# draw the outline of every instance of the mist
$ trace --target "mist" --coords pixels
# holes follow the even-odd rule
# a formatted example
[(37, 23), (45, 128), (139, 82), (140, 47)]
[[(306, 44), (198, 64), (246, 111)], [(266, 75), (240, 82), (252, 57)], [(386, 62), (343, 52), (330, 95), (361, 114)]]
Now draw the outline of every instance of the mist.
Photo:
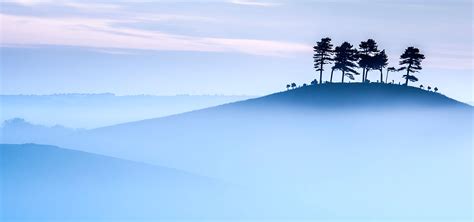
[[(398, 106), (378, 107), (339, 107), (335, 109), (317, 109), (272, 105), (250, 105), (252, 100), (178, 115), (77, 132), (68, 136), (57, 137), (49, 136), (47, 142), (39, 138), (17, 140), (5, 131), (2, 143), (44, 143), (156, 165), (168, 167), (211, 178), (236, 187), (232, 192), (232, 197), (224, 198), (224, 203), (233, 202), (231, 209), (247, 209), (248, 214), (225, 214), (225, 218), (246, 219), (273, 215), (278, 218), (319, 218), (342, 219), (346, 218), (421, 219), (468, 219), (472, 211), (472, 107), (441, 107)], [(157, 200), (144, 198), (142, 202), (144, 206), (154, 205)], [(248, 196), (256, 197), (255, 201), (249, 202)], [(210, 213), (204, 216), (214, 218), (215, 214)]]
[(0, 95), (0, 103), (2, 107), (2, 111), (0, 117), (1, 122), (11, 119), (20, 118), (37, 125), (42, 125), (50, 127), (58, 125), (70, 128), (84, 128), (88, 129), (150, 118), (156, 118), (190, 111), (209, 107), (251, 98), (251, 96), (199, 95), (154, 96), (152, 95), (142, 95), (120, 96), (109, 93), (97, 94), (76, 94), (35, 95)]

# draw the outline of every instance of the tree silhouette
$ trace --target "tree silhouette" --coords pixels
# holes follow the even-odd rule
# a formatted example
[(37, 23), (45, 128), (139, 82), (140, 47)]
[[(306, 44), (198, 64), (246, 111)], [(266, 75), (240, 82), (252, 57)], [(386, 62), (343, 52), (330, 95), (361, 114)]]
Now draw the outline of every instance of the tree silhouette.
[(429, 92), (431, 90), (431, 86), (429, 86), (427, 88)]
[(287, 90), (289, 90), (291, 86), (292, 85), (288, 84), (286, 86)]
[(422, 89), (425, 87), (422, 85), (419, 86), (421, 90)]
[(315, 80), (312, 80), (310, 84), (313, 85), (317, 85), (318, 83), (317, 79), (313, 79)]
[(368, 39), (366, 42), (362, 41), (359, 45), (359, 59), (360, 59), (358, 63), (359, 67), (363, 68), (362, 78), (362, 82), (366, 82), (367, 78), (367, 74), (370, 68), (373, 61), (373, 56), (379, 52), (378, 49), (377, 43), (372, 39)]
[(438, 90), (437, 86), (436, 88), (435, 86), (434, 91), (437, 92)]
[(314, 68), (318, 71), (320, 72), (320, 76), (319, 81), (321, 85), (322, 83), (322, 74), (324, 70), (324, 66), (325, 64), (329, 64), (332, 60), (333, 50), (333, 46), (331, 43), (331, 39), (327, 37), (326, 38), (322, 38), (313, 48), (315, 53), (313, 57), (314, 61)]
[(344, 77), (347, 76), (351, 79), (354, 79), (353, 75), (359, 75), (359, 73), (355, 70), (353, 69), (357, 67), (358, 66), (354, 63), (358, 60), (358, 55), (357, 50), (353, 48), (353, 47), (350, 43), (346, 42), (344, 42), (339, 46), (335, 48), (335, 52), (334, 63), (333, 69), (337, 69), (341, 71), (342, 71), (342, 78), (341, 82), (344, 83)]
[(371, 68), (375, 70), (379, 70), (380, 72), (380, 82), (383, 83), (383, 68), (385, 68), (388, 64), (388, 58), (385, 52), (385, 50), (380, 51), (382, 52), (376, 54), (372, 59)]
[(297, 85), (295, 84), (297, 83), (292, 83), (291, 86), (294, 90), (295, 89)]
[(403, 69), (402, 70), (406, 69), (407, 73), (402, 77), (406, 79), (405, 85), (407, 86), (409, 81), (410, 81), (414, 82), (419, 80), (413, 75), (409, 74), (417, 72), (422, 69), (421, 65), (421, 61), (426, 57), (422, 54), (421, 54), (419, 49), (414, 47), (408, 47), (405, 51), (400, 57), (401, 61), (400, 60), (400, 65), (404, 65)]

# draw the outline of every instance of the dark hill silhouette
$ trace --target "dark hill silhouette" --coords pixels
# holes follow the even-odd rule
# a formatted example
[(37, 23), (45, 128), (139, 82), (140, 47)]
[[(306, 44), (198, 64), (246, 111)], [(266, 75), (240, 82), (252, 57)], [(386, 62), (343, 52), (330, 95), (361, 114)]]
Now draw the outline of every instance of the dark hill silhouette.
[(268, 105), (301, 106), (313, 108), (328, 108), (341, 107), (345, 106), (349, 108), (357, 107), (362, 108), (380, 108), (397, 106), (434, 107), (468, 107), (468, 105), (450, 98), (442, 94), (429, 91), (413, 87), (395, 84), (365, 83), (328, 83), (326, 84), (314, 85), (296, 88), (296, 89), (281, 92), (258, 98), (245, 101), (246, 105)]
[(271, 115), (283, 114), (288, 112), (305, 113), (305, 115), (309, 112), (308, 119), (312, 115), (317, 116), (319, 112), (340, 113), (352, 112), (358, 110), (363, 112), (380, 111), (384, 110), (388, 111), (403, 110), (407, 112), (415, 111), (421, 109), (437, 110), (454, 109), (466, 113), (472, 112), (472, 106), (458, 101), (441, 94), (413, 87), (395, 84), (361, 83), (326, 83), (328, 84), (313, 85), (301, 87), (290, 90), (280, 92), (257, 98), (222, 105), (161, 118), (149, 119), (94, 129), (88, 132), (100, 132), (143, 125), (150, 126), (155, 126), (161, 128), (162, 124), (175, 121), (180, 122), (185, 122), (191, 120), (203, 120), (209, 117), (213, 117), (211, 121), (222, 119), (233, 119), (241, 117), (258, 119), (251, 124), (259, 124), (259, 117), (265, 117)]
[[(172, 119), (181, 119), (185, 120), (194, 117), (199, 118), (207, 115), (226, 116), (230, 118), (239, 113), (252, 113), (256, 115), (264, 115), (270, 112), (277, 113), (281, 111), (290, 111), (339, 112), (348, 111), (356, 109), (368, 109), (368, 111), (382, 109), (403, 109), (407, 111), (422, 108), (429, 109), (452, 108), (464, 110), (468, 112), (472, 110), (472, 106), (458, 101), (441, 94), (409, 86), (394, 84), (364, 83), (328, 83), (317, 85), (311, 85), (280, 92), (257, 98), (236, 102), (170, 116), (159, 118), (149, 119), (94, 129), (91, 131), (101, 131), (105, 129), (118, 128), (125, 126), (131, 126), (143, 123), (149, 125), (156, 121), (161, 122), (165, 122)], [(264, 112), (259, 114), (260, 110)]]
[[(312, 85), (300, 87), (290, 90), (280, 92), (261, 97), (217, 106), (161, 118), (150, 119), (100, 128), (98, 130), (119, 126), (151, 121), (172, 118), (170, 119), (212, 114), (219, 116), (227, 115), (232, 116), (236, 112), (258, 112), (263, 110), (267, 113), (271, 107), (271, 112), (288, 111), (329, 111), (340, 112), (345, 110), (362, 109), (376, 110), (379, 109), (404, 109), (408, 111), (420, 108), (436, 109), (443, 108), (460, 108), (468, 111), (472, 110), (472, 106), (458, 101), (441, 94), (409, 86), (394, 84), (364, 83), (325, 83), (327, 84)], [(233, 113), (225, 113), (229, 111)]]

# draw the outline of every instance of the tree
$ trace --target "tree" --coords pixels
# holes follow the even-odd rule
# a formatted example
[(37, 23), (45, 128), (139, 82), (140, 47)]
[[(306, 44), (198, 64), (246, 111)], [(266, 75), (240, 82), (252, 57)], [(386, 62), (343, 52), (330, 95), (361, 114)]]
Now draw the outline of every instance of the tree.
[(385, 52), (385, 50), (380, 51), (382, 52), (376, 54), (372, 59), (372, 62), (370, 66), (371, 69), (378, 70), (380, 71), (380, 82), (383, 83), (383, 68), (385, 68), (388, 64), (388, 58)]
[(320, 72), (320, 76), (319, 81), (321, 85), (322, 83), (322, 74), (324, 70), (324, 66), (325, 64), (329, 64), (332, 60), (333, 50), (333, 46), (331, 43), (331, 39), (327, 37), (326, 38), (322, 38), (313, 48), (315, 53), (313, 57), (314, 61), (314, 68), (318, 71)]
[(350, 43), (346, 42), (344, 42), (339, 46), (335, 48), (335, 52), (334, 63), (333, 69), (337, 69), (341, 71), (342, 71), (342, 78), (341, 82), (343, 83), (344, 81), (344, 77), (347, 76), (351, 79), (355, 79), (353, 75), (359, 75), (359, 73), (355, 70), (353, 69), (357, 67), (358, 66), (354, 63), (358, 60), (358, 54), (357, 50), (353, 48), (353, 47)]
[(313, 85), (317, 85), (318, 83), (317, 79), (313, 79), (315, 80), (312, 80), (310, 84)]
[(429, 86), (427, 88), (429, 92), (431, 90), (431, 86)]
[(435, 86), (434, 91), (437, 92), (438, 90), (437, 86), (436, 88)]
[(421, 90), (422, 89), (425, 87), (422, 85), (419, 86)]
[(422, 54), (421, 54), (419, 49), (414, 47), (408, 47), (405, 51), (400, 57), (401, 61), (400, 60), (400, 65), (404, 66), (402, 70), (406, 69), (407, 71), (405, 75), (402, 77), (406, 79), (405, 85), (407, 86), (409, 81), (414, 82), (419, 80), (413, 75), (409, 74), (417, 72), (422, 69), (421, 64), (422, 60), (426, 57)]
[(297, 85), (295, 84), (297, 83), (292, 83), (291, 85), (292, 89), (295, 89)]
[(362, 78), (362, 82), (366, 82), (367, 78), (367, 74), (369, 70), (371, 67), (373, 56), (379, 52), (378, 49), (377, 43), (372, 39), (368, 39), (366, 42), (362, 41), (359, 45), (359, 67), (363, 68)]
[(289, 90), (291, 86), (292, 85), (288, 84), (286, 86), (287, 90)]

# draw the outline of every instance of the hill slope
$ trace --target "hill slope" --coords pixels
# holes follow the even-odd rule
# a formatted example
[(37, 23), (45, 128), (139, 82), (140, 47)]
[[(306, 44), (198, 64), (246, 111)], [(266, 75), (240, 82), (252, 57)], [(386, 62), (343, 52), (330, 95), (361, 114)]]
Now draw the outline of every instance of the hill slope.
[(48, 125), (61, 125), (73, 128), (93, 128), (115, 124), (139, 120), (146, 118), (155, 118), (209, 107), (250, 98), (250, 96), (190, 96), (186, 95), (178, 96), (150, 96), (146, 95), (126, 96), (119, 96), (112, 94), (59, 94), (55, 95), (0, 95), (0, 101), (2, 108), (1, 122), (9, 119), (18, 118), (22, 118), (37, 124)]
[[(51, 146), (31, 144), (17, 145), (11, 145), (1, 144), (0, 149), (0, 161), (2, 204), (2, 220), (25, 219), (43, 219), (68, 220), (109, 218), (107, 219), (160, 218), (191, 218), (209, 214), (223, 203), (220, 199), (225, 193), (230, 191), (230, 187), (221, 182), (208, 178), (169, 168), (156, 166)], [(230, 198), (230, 194), (225, 197)]]

